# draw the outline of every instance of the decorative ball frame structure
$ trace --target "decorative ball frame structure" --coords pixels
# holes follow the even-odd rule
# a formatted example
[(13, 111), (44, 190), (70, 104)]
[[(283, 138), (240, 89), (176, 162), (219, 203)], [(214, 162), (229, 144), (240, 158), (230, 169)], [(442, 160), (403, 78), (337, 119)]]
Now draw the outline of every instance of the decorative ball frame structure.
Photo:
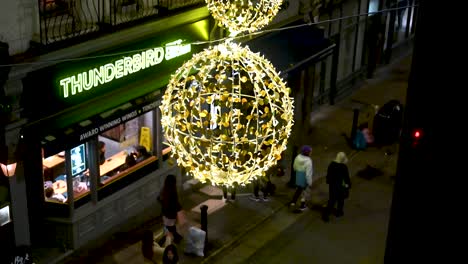
[(219, 24), (221, 26), (228, 28), (234, 35), (243, 32), (247, 31), (251, 33), (257, 31), (267, 25), (277, 14), (282, 4), (283, 0), (205, 0), (207, 4), (207, 7), (214, 18)]
[(196, 54), (173, 74), (166, 89), (161, 106), (162, 116), (161, 122), (166, 140), (166, 144), (172, 147), (172, 155), (189, 173), (202, 182), (209, 180), (212, 184), (231, 186), (235, 183), (243, 185), (262, 175), (281, 158), (281, 154), (286, 147), (293, 123), (293, 98), (289, 97), (290, 90), (268, 60), (247, 48), (228, 41)]

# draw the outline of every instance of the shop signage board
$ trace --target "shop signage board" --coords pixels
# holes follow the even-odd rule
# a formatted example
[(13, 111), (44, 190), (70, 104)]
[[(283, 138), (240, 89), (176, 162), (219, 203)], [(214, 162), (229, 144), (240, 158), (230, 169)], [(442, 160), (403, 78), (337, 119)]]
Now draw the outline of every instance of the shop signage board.
[(170, 60), (188, 53), (191, 51), (191, 44), (183, 44), (183, 41), (180, 39), (166, 44), (165, 47), (156, 47), (139, 52), (129, 56), (125, 56), (112, 62), (87, 70), (59, 80), (60, 88), (60, 93), (64, 98), (68, 98), (77, 94), (90, 90), (99, 86), (113, 81), (113, 80), (129, 76), (140, 71), (157, 65), (161, 63), (165, 60)]
[[(101, 102), (95, 109), (81, 108), (81, 115), (86, 117), (95, 112), (102, 112), (106, 105), (117, 105), (155, 90), (165, 87), (174, 71), (194, 54), (205, 48), (208, 44), (192, 44), (201, 41), (206, 41), (209, 34), (209, 23), (207, 18), (190, 24), (186, 24), (161, 32), (154, 36), (102, 50), (79, 58), (73, 58), (38, 70), (30, 73), (23, 80), (23, 98), (22, 103), (24, 115), (31, 120), (38, 120), (78, 106), (84, 103), (93, 102), (112, 94), (117, 95), (109, 100)], [(41, 111), (37, 111), (37, 105), (40, 106)]]

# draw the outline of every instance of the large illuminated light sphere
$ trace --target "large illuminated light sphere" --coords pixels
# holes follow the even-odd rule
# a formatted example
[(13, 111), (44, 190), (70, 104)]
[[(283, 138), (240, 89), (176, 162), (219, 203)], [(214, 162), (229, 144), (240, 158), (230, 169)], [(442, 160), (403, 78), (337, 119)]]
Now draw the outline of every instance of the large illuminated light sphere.
[(267, 25), (278, 13), (283, 0), (205, 0), (208, 8), (215, 20), (223, 27), (227, 28), (234, 34), (247, 31), (250, 32), (255, 32)]
[(277, 163), (286, 147), (293, 123), (293, 99), (289, 96), (290, 90), (285, 84), (270, 62), (257, 53), (253, 53), (248, 47), (242, 47), (234, 43), (227, 42), (202, 51), (195, 55), (175, 72), (169, 82), (161, 105), (162, 117), (161, 122), (168, 145), (172, 147), (172, 154), (178, 164), (182, 166), (197, 179), (205, 183), (208, 179), (212, 184), (232, 186), (234, 182), (242, 185), (248, 183), (255, 178), (264, 175), (266, 170)]

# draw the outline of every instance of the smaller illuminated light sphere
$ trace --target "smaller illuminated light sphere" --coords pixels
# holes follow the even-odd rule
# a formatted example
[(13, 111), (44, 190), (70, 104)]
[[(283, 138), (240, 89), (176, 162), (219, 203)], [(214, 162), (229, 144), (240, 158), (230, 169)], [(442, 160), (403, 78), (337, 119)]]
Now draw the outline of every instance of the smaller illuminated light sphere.
[(234, 34), (247, 31), (250, 32), (254, 32), (266, 26), (278, 13), (283, 0), (205, 0), (208, 8), (214, 18), (222, 27), (226, 27), (228, 29)]
[(234, 183), (243, 184), (248, 183), (256, 177), (260, 177), (281, 158), (281, 154), (286, 147), (293, 123), (293, 100), (289, 95), (290, 91), (269, 61), (249, 49), (230, 42), (226, 42), (203, 51), (195, 55), (174, 73), (165, 92), (161, 106), (162, 115), (161, 122), (168, 145), (172, 148), (172, 154), (179, 164), (201, 182), (209, 180), (212, 184), (230, 186)]

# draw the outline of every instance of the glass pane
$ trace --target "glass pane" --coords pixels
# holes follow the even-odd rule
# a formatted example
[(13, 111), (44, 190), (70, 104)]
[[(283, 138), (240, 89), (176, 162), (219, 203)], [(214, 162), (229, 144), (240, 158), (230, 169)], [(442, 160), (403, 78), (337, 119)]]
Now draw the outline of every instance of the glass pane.
[(171, 150), (171, 147), (165, 144), (167, 141), (165, 137), (164, 130), (164, 128), (162, 128), (162, 133), (161, 138), (162, 136), (162, 143), (164, 143), (160, 146), (162, 146), (162, 151), (163, 161), (165, 161), (169, 158)]
[(44, 150), (42, 151), (43, 157), (43, 175), (44, 187), (45, 201), (49, 202), (62, 203), (66, 203), (67, 199), (66, 169), (65, 164), (65, 151), (62, 151), (53, 155), (44, 158)]
[(153, 154), (152, 143), (154, 139), (152, 138), (153, 132), (153, 112), (149, 112), (130, 120), (116, 127), (106, 131), (98, 136), (99, 156), (100, 186), (102, 187), (110, 184), (126, 176), (147, 164), (157, 159)]

